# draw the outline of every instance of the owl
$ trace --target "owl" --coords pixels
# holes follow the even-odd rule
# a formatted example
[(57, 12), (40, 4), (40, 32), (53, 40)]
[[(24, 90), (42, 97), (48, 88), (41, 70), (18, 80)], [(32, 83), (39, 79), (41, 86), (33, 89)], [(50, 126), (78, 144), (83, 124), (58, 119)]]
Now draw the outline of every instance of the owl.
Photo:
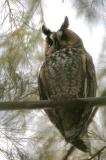
[[(38, 79), (39, 92), (41, 100), (49, 100), (51, 99), (55, 101), (55, 97), (63, 100), (67, 97), (73, 98), (96, 97), (96, 87), (97, 89), (95, 70), (92, 58), (88, 52), (85, 49), (82, 41), (80, 37), (74, 32), (68, 29), (69, 25), (68, 17), (66, 17), (60, 28), (57, 32), (53, 32), (44, 25), (42, 27), (42, 32), (46, 35), (45, 44), (45, 59), (40, 69)], [(79, 106), (75, 104), (71, 105), (69, 106), (56, 106), (50, 109), (45, 109), (45, 111), (48, 116), (50, 120), (60, 132), (63, 136), (67, 143), (70, 143), (77, 148), (82, 151), (87, 152), (88, 150), (87, 144), (84, 142), (83, 138), (84, 134), (86, 134), (89, 124), (92, 120), (94, 111), (94, 107), (89, 104), (82, 104), (84, 105), (79, 104)]]

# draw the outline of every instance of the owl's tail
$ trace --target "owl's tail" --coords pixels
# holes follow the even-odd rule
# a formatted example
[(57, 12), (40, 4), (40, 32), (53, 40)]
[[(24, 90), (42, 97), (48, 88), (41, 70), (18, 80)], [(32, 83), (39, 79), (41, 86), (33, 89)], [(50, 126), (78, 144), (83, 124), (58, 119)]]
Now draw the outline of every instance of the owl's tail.
[(80, 139), (77, 139), (73, 142), (71, 143), (80, 150), (84, 152), (89, 152), (89, 147), (87, 147), (87, 146), (84, 142), (84, 141), (79, 138)]

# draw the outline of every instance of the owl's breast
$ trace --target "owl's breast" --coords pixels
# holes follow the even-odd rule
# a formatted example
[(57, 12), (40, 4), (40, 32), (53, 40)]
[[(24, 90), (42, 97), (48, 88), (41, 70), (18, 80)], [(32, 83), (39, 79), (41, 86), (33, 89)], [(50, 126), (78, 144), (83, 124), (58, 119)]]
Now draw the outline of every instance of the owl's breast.
[(42, 69), (44, 73), (46, 83), (43, 85), (47, 85), (44, 87), (48, 90), (48, 94), (49, 98), (54, 95), (62, 95), (67, 94), (73, 97), (82, 97), (84, 93), (84, 83), (85, 77), (83, 68), (83, 64), (81, 55), (77, 52), (70, 49), (64, 49), (57, 51), (48, 57), (47, 58), (44, 63), (42, 67)]

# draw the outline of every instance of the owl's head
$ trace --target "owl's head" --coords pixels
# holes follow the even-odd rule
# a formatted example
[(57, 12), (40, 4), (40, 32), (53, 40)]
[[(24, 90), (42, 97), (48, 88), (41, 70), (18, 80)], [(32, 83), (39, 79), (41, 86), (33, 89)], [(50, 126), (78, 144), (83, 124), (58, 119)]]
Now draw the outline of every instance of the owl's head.
[(73, 48), (77, 46), (79, 46), (79, 42), (81, 46), (82, 45), (82, 41), (78, 35), (74, 32), (68, 29), (69, 25), (69, 21), (67, 16), (66, 16), (63, 23), (62, 24), (60, 28), (57, 32), (53, 32), (44, 25), (42, 27), (42, 32), (46, 35), (46, 39), (45, 54), (47, 55), (51, 54), (56, 51), (64, 48)]

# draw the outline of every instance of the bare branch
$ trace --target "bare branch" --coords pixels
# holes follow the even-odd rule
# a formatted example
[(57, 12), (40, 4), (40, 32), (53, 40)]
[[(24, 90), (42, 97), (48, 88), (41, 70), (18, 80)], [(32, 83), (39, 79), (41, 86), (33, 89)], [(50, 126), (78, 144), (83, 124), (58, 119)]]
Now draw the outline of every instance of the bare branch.
[(12, 10), (10, 4), (9, 0), (5, 0), (5, 1), (7, 4), (9, 11), (9, 15), (11, 23), (11, 30), (12, 28), (12, 21), (16, 27), (16, 24)]
[(68, 160), (69, 157), (73, 152), (75, 148), (76, 147), (72, 146), (71, 147), (65, 156), (62, 160)]
[(92, 156), (91, 158), (85, 160), (91, 160), (96, 157), (99, 157), (101, 153), (105, 148), (106, 150), (106, 146), (103, 147)]
[(104, 105), (106, 105), (106, 97), (97, 97), (93, 98), (95, 97), (83, 98), (79, 98), (69, 99), (69, 97), (65, 98), (67, 97), (63, 98), (64, 97), (60, 98), (56, 97), (58, 98), (52, 100), (48, 100), (32, 101), (25, 101), (21, 102), (23, 101), (19, 102), (21, 101), (17, 102), (19, 101), (14, 102), (16, 101), (10, 102), (0, 102), (0, 110), (15, 110), (30, 109), (42, 109), (51, 108), (56, 106), (59, 105), (67, 107), (70, 107), (70, 105), (77, 105), (77, 107), (81, 105), (84, 106), (82, 105), (87, 106), (83, 104), (88, 104), (93, 106), (95, 105), (100, 107)]

